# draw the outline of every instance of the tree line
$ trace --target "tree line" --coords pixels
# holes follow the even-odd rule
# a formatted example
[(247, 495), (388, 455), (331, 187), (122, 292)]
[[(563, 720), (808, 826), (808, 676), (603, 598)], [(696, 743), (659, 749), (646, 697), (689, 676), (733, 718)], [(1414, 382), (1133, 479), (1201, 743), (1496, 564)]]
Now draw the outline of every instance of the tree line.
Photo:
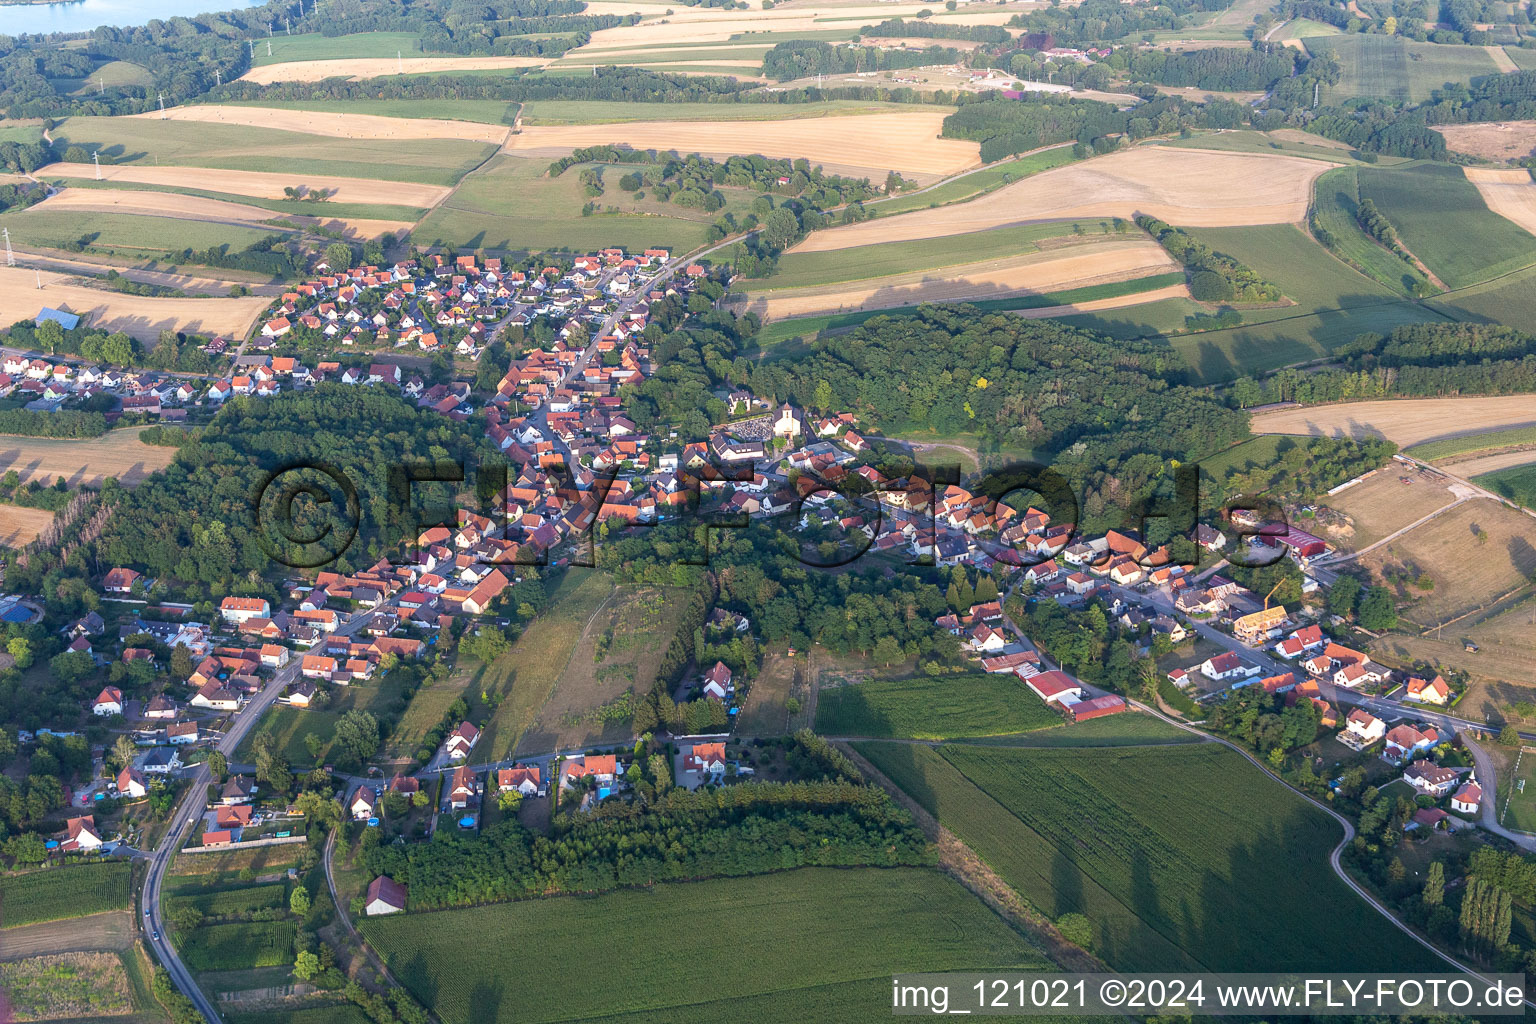
[(1277, 302), (1284, 297), (1278, 287), (1261, 279), (1255, 272), (1235, 259), (1216, 252), (1185, 232), (1149, 215), (1141, 214), (1136, 217), (1137, 225), (1150, 234), (1171, 256), (1185, 267), (1189, 275), (1191, 296), (1198, 301), (1211, 302), (1235, 301), (1245, 303)]
[(832, 75), (885, 70), (891, 70), (961, 62), (962, 54), (954, 48), (933, 46), (918, 50), (891, 50), (865, 46), (837, 45), (815, 40), (791, 40), (777, 44), (764, 55), (762, 69), (765, 76), (778, 81), (786, 81), (820, 75)]

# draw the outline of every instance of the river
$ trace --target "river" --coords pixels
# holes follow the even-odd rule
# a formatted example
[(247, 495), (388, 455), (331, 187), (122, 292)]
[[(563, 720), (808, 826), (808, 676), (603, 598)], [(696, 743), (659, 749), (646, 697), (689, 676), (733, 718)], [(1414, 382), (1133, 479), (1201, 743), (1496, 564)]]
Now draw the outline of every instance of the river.
[(69, 2), (23, 5), (0, 5), (0, 35), (20, 35), (26, 33), (87, 32), (101, 25), (123, 26), (141, 26), (156, 18), (164, 20), (177, 16), (192, 17), (205, 12), (239, 9), (256, 6), (256, 0), (73, 0)]

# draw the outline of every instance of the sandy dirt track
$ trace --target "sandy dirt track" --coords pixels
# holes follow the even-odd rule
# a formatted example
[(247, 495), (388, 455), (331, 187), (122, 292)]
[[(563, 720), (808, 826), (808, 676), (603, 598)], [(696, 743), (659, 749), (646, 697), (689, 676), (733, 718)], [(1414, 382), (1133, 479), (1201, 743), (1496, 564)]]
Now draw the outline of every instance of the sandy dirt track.
[(98, 438), (84, 439), (58, 439), (0, 435), (0, 474), (15, 469), (24, 483), (37, 478), (50, 484), (63, 475), (72, 487), (82, 484), (98, 484), (105, 476), (113, 476), (126, 486), (136, 485), (148, 475), (169, 465), (177, 452), (174, 448), (144, 444), (138, 438), (144, 427), (131, 427), (113, 430)]
[(316, 82), (333, 77), (345, 77), (354, 80), (406, 74), (531, 67), (547, 64), (548, 60), (536, 57), (504, 56), (483, 56), (479, 57), (410, 57), (397, 62), (395, 58), (345, 58), (287, 62), (265, 65), (251, 69), (240, 79), (262, 85), (282, 82)]
[(1446, 139), (1448, 148), (1454, 151), (1501, 161), (1526, 157), (1536, 150), (1536, 121), (1502, 121), (1432, 126)]
[[(284, 198), (284, 188), (300, 186), (328, 190), (332, 201), (426, 208), (436, 205), (451, 192), (448, 187), (414, 183), (295, 173), (264, 172), (190, 167), (125, 164), (101, 167), (102, 180), (140, 183), (274, 199)], [(93, 165), (61, 162), (47, 165), (36, 173), (41, 178), (95, 178)], [(316, 204), (317, 211), (323, 210), (323, 204)]]
[[(53, 518), (53, 513), (46, 510), (29, 508), (6, 504), (0, 506), (0, 547), (20, 548), (36, 539), (40, 532), (50, 524)], [(5, 955), (4, 950), (0, 948), (0, 956)]]
[(36, 290), (34, 272), (21, 268), (0, 267), (0, 321), (7, 324), (36, 316), (38, 309), (45, 305), (81, 314), (91, 325), (124, 332), (142, 340), (157, 341), (162, 329), (243, 338), (261, 311), (271, 302), (270, 298), (256, 295), (243, 298), (171, 298), (128, 295), (74, 284), (77, 279), (54, 273), (41, 272), (42, 290)]
[(558, 126), (530, 126), (508, 140), (508, 148), (519, 155), (556, 157), (581, 147), (622, 143), (638, 148), (674, 149), (684, 155), (697, 152), (707, 156), (758, 154), (775, 158), (805, 158), (830, 172), (881, 178), (892, 168), (910, 175), (945, 176), (979, 163), (978, 143), (938, 138), (944, 113), (927, 110), (781, 121), (645, 122)]
[(750, 296), (746, 309), (771, 320), (829, 312), (898, 307), (924, 302), (1007, 297), (1123, 280), (1174, 269), (1175, 265), (1160, 246), (1146, 238), (1117, 239), (1022, 256), (828, 286), (767, 292)]
[(132, 914), (127, 911), (112, 911), (73, 919), (39, 923), (0, 930), (0, 958), (8, 960), (47, 954), (79, 951), (128, 949), (132, 943)]
[(1483, 47), (1492, 60), (1500, 73), (1510, 73), (1520, 71), (1519, 67), (1500, 45), (1487, 45)]
[(1430, 440), (1470, 434), (1499, 428), (1536, 425), (1536, 405), (1529, 395), (1372, 401), (1276, 410), (1253, 417), (1253, 432), (1360, 438), (1381, 435), (1404, 448)]
[[(427, 118), (401, 118), (355, 113), (324, 112), (264, 107), (193, 105), (169, 109), (165, 112), (170, 120), (202, 122), (255, 127), (348, 139), (440, 139), (463, 140), (499, 145), (508, 134), (509, 127), (469, 121)], [(158, 111), (132, 116), (144, 118), (159, 118)]]
[(1327, 161), (1276, 155), (1254, 155), (1179, 148), (1143, 147), (1040, 173), (973, 201), (814, 232), (793, 251), (815, 252), (888, 242), (931, 238), (1046, 220), (1150, 214), (1178, 226), (1199, 227), (1231, 226), (1296, 222), (1305, 216), (1313, 181), (1331, 166)]
[(1528, 231), (1536, 235), (1536, 183), (1525, 168), (1505, 169), (1464, 167), (1464, 174), (1476, 187), (1490, 209)]
[(1536, 450), (1524, 449), (1474, 457), (1457, 461), (1437, 460), (1436, 464), (1463, 478), (1469, 478), (1479, 475), (1513, 467), (1536, 463)]

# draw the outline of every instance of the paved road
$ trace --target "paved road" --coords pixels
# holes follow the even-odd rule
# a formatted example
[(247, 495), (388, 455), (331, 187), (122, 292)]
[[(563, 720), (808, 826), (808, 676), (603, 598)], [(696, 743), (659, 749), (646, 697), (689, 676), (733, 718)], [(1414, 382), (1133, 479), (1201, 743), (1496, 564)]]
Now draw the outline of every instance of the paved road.
[(1536, 852), (1536, 837), (1512, 831), (1501, 825), (1498, 820), (1501, 812), (1497, 790), (1497, 775), (1490, 757), (1473, 739), (1463, 735), (1463, 743), (1473, 756), (1478, 784), (1483, 792), (1480, 823), (1481, 827), (1508, 840), (1527, 852)]
[[(206, 789), (212, 777), (204, 762), (196, 766), (190, 777), (190, 787), (173, 813), (167, 833), (149, 858), (149, 870), (142, 889), (140, 908), (147, 911), (145, 922), (150, 946), (178, 989), (190, 999), (207, 1020), (216, 1024), (221, 1020), (213, 1004), (198, 986), (168, 938), (161, 903), (161, 888), (167, 870), (188, 831), (202, 815), (207, 802)], [(299, 675), (302, 658), (295, 658), (277, 672), (265, 688), (234, 716), (229, 728), (214, 748), (229, 758), (266, 711)], [(372, 613), (353, 617), (336, 632), (349, 636), (372, 619)]]

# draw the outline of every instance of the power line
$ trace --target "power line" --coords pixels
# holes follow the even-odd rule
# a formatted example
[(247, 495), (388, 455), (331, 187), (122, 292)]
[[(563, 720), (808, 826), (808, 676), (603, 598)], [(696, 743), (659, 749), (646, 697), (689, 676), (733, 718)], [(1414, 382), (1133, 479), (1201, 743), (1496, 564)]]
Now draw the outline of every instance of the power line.
[(11, 267), (15, 267), (15, 259), (9, 235), (8, 228), (0, 229), (3, 233), (6, 252), (6, 258), (7, 266)]

